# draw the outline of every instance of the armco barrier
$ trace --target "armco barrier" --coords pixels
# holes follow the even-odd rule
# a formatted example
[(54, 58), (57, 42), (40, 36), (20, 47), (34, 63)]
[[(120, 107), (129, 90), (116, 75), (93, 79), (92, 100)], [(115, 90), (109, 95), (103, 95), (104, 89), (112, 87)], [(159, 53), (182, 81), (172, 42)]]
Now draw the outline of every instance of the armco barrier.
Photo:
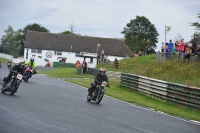
[(194, 108), (200, 109), (200, 88), (187, 86), (180, 84), (173, 83), (155, 79), (142, 76), (140, 76), (132, 74), (122, 73), (121, 80), (121, 86), (124, 86), (133, 89), (151, 96), (156, 97), (163, 100), (173, 103), (180, 106), (184, 106)]

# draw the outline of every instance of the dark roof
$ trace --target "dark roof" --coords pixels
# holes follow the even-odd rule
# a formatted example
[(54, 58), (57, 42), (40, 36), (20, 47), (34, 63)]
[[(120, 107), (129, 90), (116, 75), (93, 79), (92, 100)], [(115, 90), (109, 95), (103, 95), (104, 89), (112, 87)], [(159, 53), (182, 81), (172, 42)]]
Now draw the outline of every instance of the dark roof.
[[(72, 52), (78, 53), (81, 52), (96, 53), (97, 49), (97, 44), (100, 44), (100, 47), (98, 47), (98, 54), (100, 54), (102, 50), (104, 50), (104, 54), (107, 55), (119, 56), (132, 55), (132, 53), (128, 47), (119, 39), (104, 38), (92, 37), (84, 36), (80, 36), (64, 34), (58, 34), (42, 32), (28, 31), (26, 37), (25, 48), (40, 49), (50, 50)], [(72, 45), (72, 50), (71, 48)]]

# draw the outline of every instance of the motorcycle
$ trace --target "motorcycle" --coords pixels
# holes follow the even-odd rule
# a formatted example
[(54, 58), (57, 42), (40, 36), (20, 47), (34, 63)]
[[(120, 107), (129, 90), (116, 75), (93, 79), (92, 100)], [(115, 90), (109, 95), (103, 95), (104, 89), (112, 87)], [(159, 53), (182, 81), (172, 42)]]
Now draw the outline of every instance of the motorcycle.
[(47, 67), (51, 67), (50, 62), (46, 62), (48, 63), (44, 66)]
[(46, 64), (45, 67), (50, 67), (50, 64)]
[(7, 64), (8, 69), (9, 69), (13, 66), (12, 65), (9, 61)]
[(101, 101), (104, 95), (105, 91), (105, 87), (108, 86), (107, 82), (103, 81), (101, 84), (97, 84), (96, 88), (92, 90), (91, 95), (90, 97), (90, 92), (88, 92), (87, 99), (88, 102), (92, 101), (91, 100), (95, 101), (96, 104), (99, 104)]
[(32, 66), (28, 66), (27, 68), (26, 66), (25, 73), (26, 80), (23, 81), (28, 82), (28, 79), (32, 77), (33, 74), (34, 76), (34, 68)]
[[(17, 72), (16, 71), (12, 71), (13, 73), (12, 77), (4, 87), (2, 85), (1, 92), (2, 93), (9, 92), (11, 96), (12, 95), (15, 94), (18, 89), (21, 82), (23, 78), (23, 76)], [(5, 82), (6, 78), (7, 77), (4, 77), (3, 82)]]

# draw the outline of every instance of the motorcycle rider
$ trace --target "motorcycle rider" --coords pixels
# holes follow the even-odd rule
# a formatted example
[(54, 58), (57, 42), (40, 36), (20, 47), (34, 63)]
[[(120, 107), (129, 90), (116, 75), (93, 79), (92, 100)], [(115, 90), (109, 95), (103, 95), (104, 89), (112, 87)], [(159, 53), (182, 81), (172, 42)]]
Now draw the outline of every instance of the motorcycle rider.
[(25, 65), (26, 67), (30, 65), (31, 66), (34, 68), (34, 74), (38, 73), (36, 71), (37, 67), (36, 62), (35, 62), (33, 57), (31, 57), (29, 61), (25, 62)]
[(92, 83), (91, 84), (91, 88), (88, 89), (90, 99), (91, 97), (91, 95), (93, 91), (93, 89), (95, 89), (97, 85), (103, 83), (101, 82), (106, 81), (108, 88), (109, 86), (109, 82), (108, 78), (106, 74), (106, 69), (104, 68), (100, 68), (100, 71), (99, 72), (95, 74), (94, 78), (94, 82)]
[[(24, 64), (25, 63), (21, 62), (17, 65), (14, 65), (10, 70), (10, 72), (6, 78), (4, 84), (2, 85), (3, 89), (5, 86), (12, 77), (13, 73), (16, 72), (21, 73), (19, 74), (24, 75), (24, 68)], [(23, 79), (25, 79), (25, 78), (23, 75)]]
[(12, 61), (10, 59), (7, 63), (8, 70), (9, 69), (12, 67)]

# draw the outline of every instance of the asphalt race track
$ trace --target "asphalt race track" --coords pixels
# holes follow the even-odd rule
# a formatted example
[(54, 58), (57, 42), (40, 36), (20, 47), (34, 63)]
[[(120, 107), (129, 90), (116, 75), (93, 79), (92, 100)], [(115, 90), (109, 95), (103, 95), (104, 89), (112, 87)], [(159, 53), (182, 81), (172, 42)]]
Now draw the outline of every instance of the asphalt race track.
[[(192, 122), (156, 112), (130, 104), (105, 96), (100, 104), (98, 105), (92, 102), (86, 102), (87, 89), (83, 87), (72, 84), (56, 78), (51, 78), (44, 75), (36, 74), (27, 82), (22, 82), (17, 92), (12, 96), (8, 94), (4, 94), (0, 93), (0, 133), (200, 133), (200, 125)], [(8, 68), (3, 64), (0, 70), (0, 82), (2, 82), (3, 77), (8, 75)], [(38, 67), (38, 71), (44, 69), (50, 69), (52, 68)]]

